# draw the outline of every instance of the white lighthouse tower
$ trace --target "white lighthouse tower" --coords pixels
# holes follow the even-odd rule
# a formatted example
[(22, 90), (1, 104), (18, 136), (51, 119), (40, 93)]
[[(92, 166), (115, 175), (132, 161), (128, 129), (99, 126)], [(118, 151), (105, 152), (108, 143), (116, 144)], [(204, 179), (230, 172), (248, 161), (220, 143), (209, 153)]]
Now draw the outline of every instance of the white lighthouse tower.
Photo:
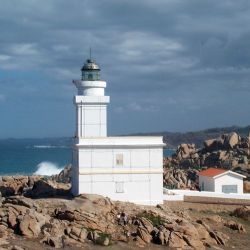
[(81, 69), (82, 73), (82, 80), (74, 80), (73, 82), (77, 88), (79, 94), (75, 98), (76, 111), (77, 115), (76, 132), (76, 137), (80, 138), (91, 137), (107, 137), (107, 105), (109, 102), (109, 96), (105, 96), (106, 81), (100, 81), (100, 68), (92, 59), (88, 59)]
[(76, 126), (75, 143), (73, 149), (72, 194), (77, 195), (83, 193), (97, 194), (109, 197), (115, 200), (127, 201), (147, 205), (155, 205), (163, 202), (163, 148), (164, 144), (161, 137), (136, 136), (134, 137), (107, 137), (107, 105), (110, 100), (109, 96), (105, 96), (106, 82), (100, 79), (100, 68), (93, 59), (88, 59), (81, 69), (82, 73), (81, 80), (72, 80), (78, 91), (74, 99), (76, 110)]

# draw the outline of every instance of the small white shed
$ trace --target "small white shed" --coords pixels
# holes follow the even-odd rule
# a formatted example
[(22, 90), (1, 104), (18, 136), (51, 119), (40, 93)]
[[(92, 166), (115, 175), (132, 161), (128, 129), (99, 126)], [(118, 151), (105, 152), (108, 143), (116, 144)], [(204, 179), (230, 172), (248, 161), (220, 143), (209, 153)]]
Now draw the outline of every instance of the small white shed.
[(232, 193), (243, 194), (243, 179), (246, 178), (245, 176), (232, 171), (223, 169), (215, 168), (209, 168), (200, 172), (199, 173), (199, 186), (201, 191), (206, 191), (222, 193)]

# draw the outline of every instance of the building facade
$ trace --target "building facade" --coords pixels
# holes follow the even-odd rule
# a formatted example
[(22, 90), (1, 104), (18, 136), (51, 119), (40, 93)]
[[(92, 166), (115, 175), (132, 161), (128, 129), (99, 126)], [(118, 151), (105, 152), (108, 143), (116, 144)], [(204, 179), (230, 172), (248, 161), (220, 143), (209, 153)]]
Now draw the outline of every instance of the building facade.
[(97, 194), (109, 197), (114, 200), (127, 201), (147, 205), (154, 205), (163, 203), (163, 148), (164, 144), (161, 137), (152, 137), (142, 136), (128, 137), (124, 136), (120, 137), (107, 137), (107, 106), (110, 100), (110, 96), (105, 96), (106, 81), (100, 80), (100, 68), (93, 60), (88, 59), (82, 68), (82, 79), (73, 81), (78, 91), (74, 99), (74, 103), (76, 108), (76, 128), (75, 143), (73, 147), (73, 158), (72, 193), (76, 195), (84, 193)]

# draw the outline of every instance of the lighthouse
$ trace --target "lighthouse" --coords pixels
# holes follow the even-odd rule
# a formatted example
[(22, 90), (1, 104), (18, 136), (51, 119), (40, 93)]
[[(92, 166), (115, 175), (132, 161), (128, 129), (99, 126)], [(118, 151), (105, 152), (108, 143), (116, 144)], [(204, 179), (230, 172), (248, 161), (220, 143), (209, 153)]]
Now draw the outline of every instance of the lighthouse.
[(110, 101), (110, 97), (105, 95), (105, 90), (108, 84), (101, 77), (101, 70), (98, 64), (91, 58), (86, 60), (81, 69), (81, 80), (72, 80), (77, 89), (77, 94), (74, 98), (74, 103), (76, 111), (76, 124), (75, 139), (73, 147), (72, 178), (72, 194), (77, 195), (85, 193), (92, 194), (98, 194), (116, 200), (133, 202), (139, 204), (150, 205), (154, 205), (163, 203), (163, 148), (164, 144), (161, 136), (119, 136), (111, 137), (107, 136), (107, 106)]

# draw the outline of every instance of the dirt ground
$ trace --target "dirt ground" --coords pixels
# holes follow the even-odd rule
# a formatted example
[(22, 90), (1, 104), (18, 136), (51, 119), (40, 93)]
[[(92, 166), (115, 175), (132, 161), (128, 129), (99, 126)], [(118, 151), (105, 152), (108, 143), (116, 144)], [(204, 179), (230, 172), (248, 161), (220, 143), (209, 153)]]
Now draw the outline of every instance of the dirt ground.
[(215, 213), (219, 213), (224, 212), (226, 213), (231, 212), (237, 208), (240, 207), (242, 207), (242, 205), (234, 205), (216, 204), (206, 204), (189, 202), (177, 201), (169, 201), (164, 203), (164, 206), (166, 206), (170, 208), (174, 211), (183, 211), (192, 212), (190, 211), (197, 212), (205, 212), (212, 211)]
[(194, 202), (206, 204), (220, 204), (233, 205), (237, 204), (238, 205), (246, 206), (250, 206), (250, 202), (249, 199), (236, 199), (222, 198), (210, 197), (188, 196), (184, 196), (184, 201), (187, 202), (194, 203)]

